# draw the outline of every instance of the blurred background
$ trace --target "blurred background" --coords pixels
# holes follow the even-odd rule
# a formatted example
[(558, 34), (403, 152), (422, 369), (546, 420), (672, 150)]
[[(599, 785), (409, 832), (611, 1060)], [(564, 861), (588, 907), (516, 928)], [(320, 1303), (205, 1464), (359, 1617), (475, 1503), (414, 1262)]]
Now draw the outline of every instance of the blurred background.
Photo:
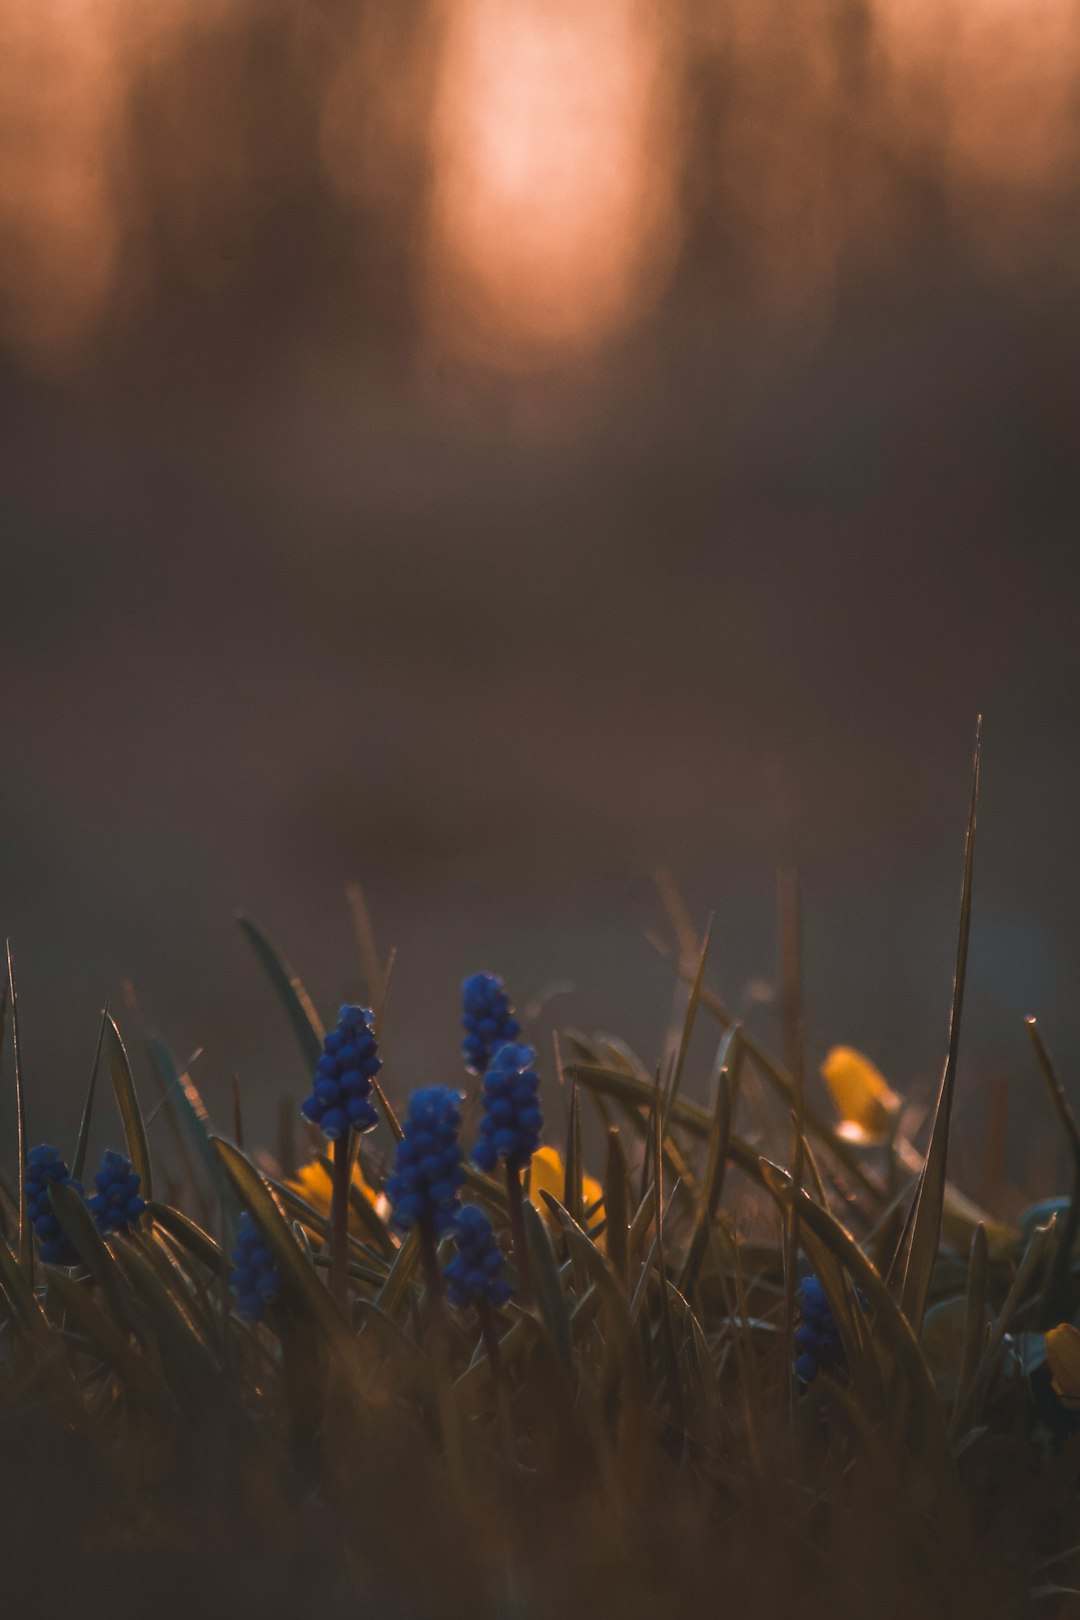
[(459, 979), (479, 966), (503, 972), (519, 1004), (557, 980), (550, 1020), (618, 1030), (654, 1065), (671, 1005), (673, 976), (642, 936), (662, 921), (650, 874), (669, 866), (699, 927), (716, 910), (712, 983), (766, 1035), (775, 1035), (776, 867), (795, 859), (803, 879), (809, 1060), (840, 1039), (866, 1048), (900, 1090), (928, 1090), (943, 1058), (975, 715), (987, 716), (973, 952), (957, 1129), (977, 1157), (988, 1089), (1007, 1085), (1016, 1179), (1043, 1165), (1054, 1128), (1034, 1083), (1021, 1018), (1035, 1011), (1068, 1079), (1080, 1068), (1078, 432), (1080, 413), (1080, 19), (1073, 0), (567, 0), (15, 0), (0, 9), (0, 694), (0, 927), (14, 940), (32, 1135), (71, 1138), (106, 995), (136, 1040), (122, 985), (184, 1056), (201, 1047), (194, 1078), (221, 1112), (236, 1073), (253, 1137), (271, 1133), (279, 1097), (305, 1085), (283, 1021), (231, 918), (244, 905), (283, 947), (327, 1018), (359, 984), (345, 883), (363, 883), (382, 947), (398, 946), (388, 1026), (390, 1090), (456, 1076)]

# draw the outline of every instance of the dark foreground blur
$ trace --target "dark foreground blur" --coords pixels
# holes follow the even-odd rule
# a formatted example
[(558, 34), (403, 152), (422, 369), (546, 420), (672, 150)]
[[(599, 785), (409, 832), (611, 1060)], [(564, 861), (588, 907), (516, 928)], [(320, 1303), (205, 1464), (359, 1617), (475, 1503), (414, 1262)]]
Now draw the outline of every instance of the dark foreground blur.
[(504, 972), (520, 1002), (556, 978), (577, 987), (556, 1004), (561, 1021), (619, 1029), (655, 1063), (670, 1002), (670, 975), (641, 938), (658, 917), (649, 871), (670, 864), (699, 920), (717, 909), (714, 982), (765, 1027), (750, 981), (774, 979), (774, 866), (796, 857), (804, 874), (809, 1051), (840, 1038), (864, 1046), (905, 1091), (932, 1083), (942, 1056), (974, 716), (986, 712), (986, 752), (968, 1027), (957, 1124), (981, 1140), (981, 1097), (1002, 1078), (1038, 1154), (1022, 1015), (1037, 1012), (1068, 1076), (1080, 1060), (1076, 718), (1078, 329), (1076, 41), (1068, 5), (812, 3), (792, 18), (755, 4), (577, 8), (553, 3), (370, 6), (171, 3), (147, 22), (127, 0), (98, 0), (74, 16), (54, 0), (0, 20), (2, 301), (0, 926), (14, 939), (34, 1136), (72, 1131), (102, 1001), (132, 977), (144, 1016), (199, 1059), (200, 1085), (220, 1109), (236, 1070), (254, 1134), (269, 1132), (278, 1095), (303, 1083), (230, 915), (242, 903), (281, 941), (326, 1014), (356, 983), (344, 882), (363, 881), (384, 945), (398, 945), (389, 1031), (391, 1087), (456, 1074), (457, 982), (480, 965)]

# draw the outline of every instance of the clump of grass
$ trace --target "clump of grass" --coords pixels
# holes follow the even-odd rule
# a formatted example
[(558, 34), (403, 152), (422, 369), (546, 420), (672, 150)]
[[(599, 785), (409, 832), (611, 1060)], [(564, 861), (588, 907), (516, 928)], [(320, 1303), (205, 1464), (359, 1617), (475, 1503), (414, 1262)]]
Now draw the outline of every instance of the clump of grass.
[[(904, 1134), (902, 1101), (861, 1054), (840, 1048), (822, 1066), (838, 1110), (831, 1121), (808, 1105), (801, 1080), (730, 1019), (708, 980), (707, 947), (682, 925), (672, 960), (689, 993), (659, 1074), (614, 1039), (563, 1032), (555, 1059), (567, 1102), (565, 1141), (541, 1144), (537, 1072), (500, 980), (475, 974), (465, 982), (466, 1059), (485, 1105), (467, 1166), (460, 1150), (461, 1099), (455, 1087), (420, 1087), (402, 1125), (378, 1085), (375, 1015), (350, 1007), (325, 1039), (308, 992), (249, 918), (242, 924), (281, 1000), (313, 1085), (305, 1110), (335, 1147), (288, 1177), (214, 1131), (197, 1090), (157, 1036), (148, 1045), (190, 1174), (170, 1200), (161, 1199), (132, 1068), (117, 1026), (106, 1013), (73, 1164), (81, 1171), (102, 1056), (112, 1080), (125, 1151), (106, 1155), (94, 1208), (56, 1149), (26, 1149), (15, 1189), (0, 1195), (0, 1501), (6, 1593), (37, 1592), (58, 1536), (70, 1556), (68, 1589), (82, 1614), (111, 1613), (129, 1583), (149, 1613), (498, 1616), (866, 1616), (1066, 1614), (1080, 1580), (1080, 1331), (1077, 1191), (1056, 1217), (1007, 1227), (975, 1207), (945, 1174), (971, 912), (975, 803), (968, 827), (958, 959), (944, 1074), (925, 1153)], [(707, 1102), (692, 1101), (688, 1033), (702, 1014), (720, 1026)], [(1039, 1037), (1035, 1055), (1070, 1147), (1080, 1141), (1067, 1094)], [(605, 1148), (602, 1180), (585, 1171), (581, 1104), (594, 1108)], [(796, 1130), (775, 1131), (758, 1112), (759, 1081), (779, 1095)], [(16, 1007), (11, 957), (3, 1009)]]

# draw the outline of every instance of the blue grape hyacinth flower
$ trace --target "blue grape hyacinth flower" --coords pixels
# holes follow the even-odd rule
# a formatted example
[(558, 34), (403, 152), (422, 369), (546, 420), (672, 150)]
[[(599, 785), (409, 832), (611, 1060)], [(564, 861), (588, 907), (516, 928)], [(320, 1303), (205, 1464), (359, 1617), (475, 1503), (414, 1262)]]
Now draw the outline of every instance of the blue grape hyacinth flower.
[(485, 1300), (497, 1308), (503, 1305), (512, 1297), (513, 1286), (504, 1274), (504, 1260), (490, 1222), (485, 1214), (475, 1205), (465, 1205), (460, 1210), (454, 1225), (454, 1236), (457, 1253), (443, 1268), (449, 1302), (462, 1309)]
[(436, 1234), (452, 1226), (459, 1207), (458, 1193), (465, 1177), (459, 1135), (462, 1118), (462, 1095), (452, 1088), (436, 1086), (417, 1090), (411, 1096), (401, 1142), (397, 1144), (393, 1172), (386, 1182), (386, 1194), (393, 1208), (394, 1223), (405, 1232), (422, 1223), (428, 1223)]
[(462, 985), (463, 1025), (464, 1032), (463, 1053), (467, 1068), (476, 1075), (485, 1072), (499, 1047), (516, 1039), (520, 1032), (520, 1025), (515, 1016), (502, 980), (490, 973), (478, 972), (466, 979)]
[(71, 1185), (81, 1196), (83, 1187), (73, 1180), (66, 1164), (58, 1149), (48, 1144), (41, 1144), (31, 1149), (27, 1157), (25, 1182), (28, 1216), (38, 1241), (40, 1257), (44, 1263), (61, 1266), (74, 1266), (80, 1262), (80, 1257), (61, 1227), (53, 1211), (48, 1190), (51, 1185)]
[(382, 1065), (378, 1055), (373, 1012), (369, 1009), (345, 1004), (340, 1009), (338, 1025), (324, 1037), (323, 1052), (315, 1071), (312, 1091), (300, 1107), (302, 1115), (320, 1128), (328, 1140), (335, 1141), (351, 1130), (367, 1132), (378, 1123), (378, 1116), (370, 1099), (373, 1079)]
[(541, 1144), (542, 1119), (538, 1096), (539, 1078), (534, 1067), (535, 1053), (532, 1047), (508, 1042), (497, 1051), (483, 1083), (483, 1108), (479, 1139), (473, 1151), (473, 1162), (483, 1171), (491, 1174), (500, 1158), (513, 1170), (523, 1169)]
[(107, 1150), (93, 1180), (98, 1191), (88, 1202), (99, 1230), (105, 1236), (127, 1231), (146, 1209), (146, 1204), (140, 1193), (140, 1177), (126, 1156), (112, 1150)]
[[(837, 1323), (820, 1279), (812, 1273), (802, 1279), (798, 1288), (800, 1321), (795, 1333), (795, 1345), (798, 1352), (795, 1362), (796, 1373), (803, 1383), (812, 1383), (821, 1371), (846, 1367), (846, 1358)], [(860, 1290), (856, 1292), (861, 1308), (866, 1309), (866, 1301)]]
[(237, 1313), (242, 1319), (253, 1322), (261, 1318), (267, 1305), (274, 1303), (280, 1294), (281, 1279), (262, 1233), (247, 1211), (241, 1214), (237, 1225), (236, 1242), (231, 1252), (233, 1267), (229, 1285), (236, 1298)]

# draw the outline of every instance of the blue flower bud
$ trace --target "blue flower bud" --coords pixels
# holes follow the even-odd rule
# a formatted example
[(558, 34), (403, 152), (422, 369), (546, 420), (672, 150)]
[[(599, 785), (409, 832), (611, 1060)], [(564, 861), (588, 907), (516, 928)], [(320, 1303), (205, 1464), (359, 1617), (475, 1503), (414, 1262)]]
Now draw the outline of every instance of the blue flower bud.
[(525, 1044), (505, 1043), (496, 1053), (484, 1082), (480, 1136), (473, 1153), (473, 1161), (483, 1171), (491, 1173), (499, 1160), (505, 1160), (514, 1171), (523, 1169), (540, 1145), (542, 1120), (538, 1099), (539, 1078), (534, 1068), (535, 1052)]
[(243, 1320), (256, 1321), (261, 1318), (267, 1305), (273, 1303), (280, 1295), (281, 1281), (262, 1233), (247, 1211), (241, 1214), (237, 1225), (236, 1242), (231, 1254), (233, 1268), (229, 1286), (236, 1297), (238, 1314)]
[(491, 974), (480, 972), (468, 977), (462, 985), (463, 1025), (464, 1032), (463, 1053), (467, 1068), (474, 1073), (483, 1073), (489, 1066), (491, 1058), (498, 1047), (513, 1040), (520, 1032), (520, 1026), (514, 1015), (502, 980)]
[(336, 1140), (351, 1130), (366, 1132), (377, 1124), (378, 1116), (370, 1100), (373, 1080), (381, 1066), (374, 1031), (374, 1016), (370, 1009), (347, 1005), (341, 1007), (338, 1025), (325, 1036), (322, 1055), (316, 1067), (311, 1094), (301, 1103), (301, 1114), (321, 1129), (328, 1140)]
[(448, 1298), (451, 1304), (463, 1308), (485, 1299), (497, 1307), (504, 1305), (512, 1294), (512, 1285), (502, 1273), (503, 1261), (491, 1224), (486, 1215), (477, 1206), (467, 1205), (461, 1208), (454, 1223), (453, 1233), (457, 1253), (448, 1263), (444, 1272)]
[(72, 1266), (80, 1263), (80, 1257), (63, 1232), (53, 1212), (48, 1192), (49, 1185), (71, 1185), (82, 1196), (82, 1186), (72, 1180), (67, 1165), (57, 1149), (47, 1143), (31, 1148), (26, 1161), (25, 1193), (28, 1215), (39, 1244), (40, 1257), (45, 1264)]
[(89, 1199), (89, 1205), (99, 1230), (105, 1236), (127, 1231), (146, 1209), (146, 1205), (140, 1194), (140, 1179), (129, 1160), (124, 1155), (108, 1149), (94, 1178), (97, 1194)]
[[(394, 1211), (394, 1223), (404, 1231), (423, 1221), (429, 1220), (437, 1233), (453, 1224), (460, 1187), (465, 1179), (459, 1140), (462, 1095), (451, 1088), (436, 1086), (415, 1091), (411, 1096), (402, 1139), (397, 1148), (393, 1172), (386, 1182), (386, 1193)], [(423, 1137), (425, 1152), (418, 1154), (417, 1143)]]

